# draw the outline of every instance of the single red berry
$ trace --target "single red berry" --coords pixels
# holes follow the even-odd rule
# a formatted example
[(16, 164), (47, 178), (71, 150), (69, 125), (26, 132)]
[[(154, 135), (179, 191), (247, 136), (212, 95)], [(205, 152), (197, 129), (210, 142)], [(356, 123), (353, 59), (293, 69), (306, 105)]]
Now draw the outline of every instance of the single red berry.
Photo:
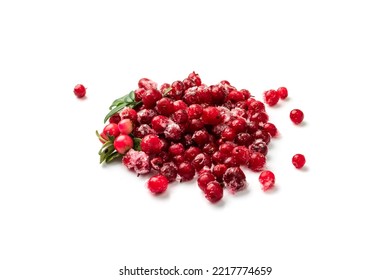
[(278, 96), (279, 94), (280, 99), (284, 100), (285, 99), (288, 97), (288, 90), (284, 87), (279, 87), (277, 90)]
[(186, 103), (184, 101), (180, 100), (177, 100), (173, 102), (174, 110), (175, 112), (179, 110), (186, 110), (188, 107)]
[(267, 155), (268, 151), (268, 149), (267, 144), (260, 139), (257, 139), (248, 147), (251, 152), (258, 152), (264, 155), (264, 156)]
[(193, 146), (189, 147), (184, 153), (184, 156), (185, 158), (188, 162), (192, 162), (197, 155), (201, 153), (201, 149), (197, 147)]
[(248, 168), (249, 168), (254, 171), (257, 172), (262, 170), (266, 162), (266, 159), (264, 155), (258, 152), (254, 152), (250, 153), (248, 164)]
[(165, 138), (169, 140), (180, 140), (183, 134), (184, 130), (180, 125), (172, 121), (170, 121), (166, 127), (165, 131), (164, 132)]
[(189, 119), (199, 119), (202, 115), (203, 111), (203, 107), (199, 104), (191, 104), (187, 109), (187, 111)]
[(79, 98), (83, 98), (86, 94), (86, 88), (81, 84), (77, 84), (74, 88), (74, 94)]
[(196, 83), (192, 80), (188, 78), (185, 78), (182, 83), (183, 83), (184, 89), (185, 90), (186, 90), (195, 86), (196, 86)]
[(143, 78), (139, 80), (138, 85), (139, 88), (150, 89), (157, 89), (157, 83), (156, 83), (153, 81), (147, 78)]
[(172, 144), (169, 148), (169, 153), (173, 156), (179, 155), (183, 154), (185, 150), (183, 144), (179, 143), (175, 143), (177, 144)]
[(204, 124), (216, 125), (220, 123), (222, 121), (222, 117), (220, 111), (215, 107), (210, 106), (203, 109), (202, 118)]
[(216, 164), (215, 166), (214, 164), (213, 171), (212, 169), (213, 174), (216, 178), (218, 181), (222, 181), (223, 176), (225, 173), (227, 169), (227, 166), (224, 164)]
[(127, 135), (120, 135), (114, 139), (114, 147), (117, 151), (118, 153), (123, 154), (124, 154), (133, 147), (133, 141), (131, 137)]
[(217, 164), (224, 163), (227, 157), (227, 155), (219, 151), (216, 151), (212, 156), (212, 160), (214, 164)]
[(137, 111), (134, 110), (134, 109), (127, 107), (125, 107), (120, 113), (121, 120), (122, 119), (129, 119), (135, 124), (137, 121)]
[(126, 134), (126, 135), (130, 134), (133, 130), (133, 124), (131, 120), (129, 119), (122, 119), (118, 124), (118, 128), (121, 134)]
[(210, 201), (211, 203), (215, 203), (221, 200), (223, 196), (223, 189), (220, 184), (216, 181), (213, 181), (208, 183), (205, 190), (204, 191), (206, 199)]
[(235, 159), (239, 166), (240, 165), (246, 165), (248, 162), (250, 154), (248, 148), (244, 146), (238, 146), (234, 148), (232, 152), (232, 155)]
[(139, 111), (138, 111), (137, 115), (137, 119), (138, 123), (143, 124), (150, 124), (152, 120), (157, 114), (157, 113), (155, 110), (151, 109), (143, 109)]
[(166, 116), (168, 116), (174, 112), (174, 107), (173, 102), (170, 98), (164, 97), (162, 98), (156, 102), (156, 111), (160, 114)]
[(231, 167), (238, 167), (239, 165), (239, 164), (235, 157), (231, 156), (230, 156), (226, 158), (224, 162), (224, 163), (228, 168)]
[(151, 158), (150, 164), (152, 168), (153, 169), (157, 171), (159, 171), (163, 164), (163, 159), (160, 157), (156, 157), (152, 159)]
[(169, 121), (168, 117), (162, 115), (158, 115), (152, 118), (151, 125), (154, 130), (159, 134), (164, 133), (164, 132), (166, 128), (169, 123), (170, 119)]
[(239, 133), (236, 138), (235, 141), (238, 145), (244, 146), (248, 146), (253, 143), (253, 138), (250, 134), (246, 133)]
[(251, 94), (247, 89), (241, 89), (240, 92), (244, 95), (244, 99), (246, 100), (250, 98)]
[(219, 146), (219, 151), (224, 154), (226, 155), (230, 155), (231, 154), (233, 150), (236, 146), (233, 142), (225, 142)]
[(244, 95), (241, 91), (233, 90), (227, 95), (227, 100), (229, 100), (233, 102), (237, 102), (246, 100)]
[(178, 100), (183, 96), (184, 92), (184, 86), (183, 82), (179, 81), (174, 81), (171, 86), (172, 90), (168, 93), (168, 96), (172, 97), (173, 99)]
[(254, 134), (254, 138), (257, 139), (259, 139), (263, 141), (264, 143), (268, 144), (270, 142), (271, 138), (270, 134), (267, 131), (263, 130), (257, 130)]
[(265, 111), (265, 107), (263, 102), (256, 100), (252, 98), (251, 98), (247, 100), (248, 110), (254, 112), (263, 112)]
[(171, 118), (175, 123), (180, 124), (184, 124), (188, 122), (188, 115), (186, 110), (181, 109), (174, 112), (171, 116)]
[(110, 136), (115, 138), (120, 135), (120, 131), (117, 124), (113, 123), (108, 123), (104, 128), (102, 133), (107, 137), (103, 139), (108, 139), (109, 137)]
[(178, 167), (181, 163), (185, 162), (185, 160), (184, 155), (175, 155), (177, 156), (173, 156), (172, 159), (173, 163)]
[(294, 166), (298, 169), (302, 168), (305, 164), (306, 163), (306, 159), (305, 159), (304, 155), (300, 154), (295, 154), (292, 159), (292, 162)]
[(213, 174), (209, 172), (205, 172), (199, 176), (197, 180), (197, 181), (199, 188), (203, 191), (205, 191), (206, 188), (208, 183), (212, 181), (215, 181), (215, 178)]
[(223, 139), (225, 141), (232, 141), (236, 138), (237, 134), (235, 130), (233, 128), (229, 127), (228, 127), (223, 131), (222, 131), (221, 135), (221, 139)]
[(172, 162), (168, 162), (163, 164), (159, 171), (161, 175), (165, 176), (168, 180), (170, 182), (172, 182), (176, 180), (177, 174), (177, 169), (176, 165)]
[(303, 120), (304, 119), (304, 115), (302, 111), (298, 109), (293, 109), (290, 113), (290, 118), (294, 124), (300, 124)]
[(228, 168), (223, 176), (223, 181), (225, 186), (229, 192), (233, 194), (244, 189), (246, 186), (246, 178), (244, 173), (241, 169), (240, 167), (231, 167), (229, 168)]
[(270, 170), (265, 170), (264, 172), (263, 170), (259, 176), (259, 180), (263, 187), (262, 186), (263, 191), (266, 191), (274, 187), (275, 181), (275, 177), (273, 173), (274, 172), (268, 171)]
[(178, 166), (178, 173), (181, 179), (181, 181), (188, 181), (193, 179), (195, 175), (195, 169), (190, 163), (185, 161)]
[(134, 91), (135, 95), (135, 100), (137, 101), (141, 101), (142, 99), (142, 98), (146, 92), (146, 89), (144, 88), (139, 88)]
[(166, 191), (168, 186), (169, 181), (168, 180), (165, 176), (159, 174), (159, 175), (152, 176), (148, 181), (147, 184), (148, 189), (154, 194), (160, 194)]
[(205, 130), (199, 130), (195, 132), (194, 133), (192, 137), (193, 141), (201, 147), (203, 147), (205, 144), (209, 142), (209, 133)]
[(150, 125), (144, 124), (142, 124), (135, 128), (133, 133), (135, 137), (140, 138), (142, 138), (149, 134), (156, 134), (156, 131), (149, 126)]
[(238, 119), (233, 120), (230, 126), (231, 128), (235, 130), (236, 134), (237, 133), (245, 132), (246, 130), (247, 124), (245, 119), (241, 117), (237, 118)]
[(211, 157), (207, 154), (199, 153), (201, 154), (196, 155), (192, 162), (192, 164), (198, 172), (204, 168), (205, 167), (211, 168), (212, 162)]
[(277, 104), (279, 100), (279, 96), (277, 92), (274, 90), (269, 90), (265, 92), (264, 93), (264, 99), (265, 103), (272, 107), (273, 106)]
[(114, 123), (118, 124), (120, 122), (121, 118), (119, 114), (117, 113), (113, 115), (109, 118), (109, 123)]
[(200, 86), (201, 84), (201, 79), (199, 75), (193, 71), (193, 72), (188, 75), (188, 79), (192, 80), (195, 84), (196, 86)]
[(157, 154), (161, 152), (163, 145), (163, 144), (160, 139), (156, 135), (150, 134), (151, 135), (147, 135), (143, 138), (142, 139), (140, 145), (142, 151), (149, 155), (152, 154)]
[(154, 89), (148, 89), (142, 97), (142, 101), (145, 108), (153, 108), (156, 104), (156, 102), (162, 98), (162, 96), (161, 92), (156, 89), (152, 88)]
[(277, 130), (276, 126), (274, 124), (270, 123), (266, 123), (264, 126), (264, 130), (269, 133), (272, 137), (275, 137), (276, 136), (278, 131)]

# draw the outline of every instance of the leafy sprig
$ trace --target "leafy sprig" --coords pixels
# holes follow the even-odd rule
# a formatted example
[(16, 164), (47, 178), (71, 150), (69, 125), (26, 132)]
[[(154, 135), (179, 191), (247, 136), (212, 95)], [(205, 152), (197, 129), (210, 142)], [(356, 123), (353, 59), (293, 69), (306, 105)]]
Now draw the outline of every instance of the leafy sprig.
[(104, 123), (112, 116), (117, 113), (119, 112), (126, 107), (134, 108), (135, 107), (142, 103), (141, 101), (136, 102), (135, 97), (135, 93), (136, 92), (132, 91), (130, 93), (125, 95), (118, 99), (114, 100), (109, 108), (110, 112), (108, 113), (104, 119)]

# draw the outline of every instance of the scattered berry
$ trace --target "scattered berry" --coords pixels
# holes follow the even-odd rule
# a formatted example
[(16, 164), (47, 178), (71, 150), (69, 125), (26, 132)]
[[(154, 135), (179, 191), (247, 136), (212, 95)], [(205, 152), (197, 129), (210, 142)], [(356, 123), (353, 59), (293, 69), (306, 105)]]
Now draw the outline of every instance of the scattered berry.
[(260, 183), (264, 186), (262, 188), (264, 192), (274, 187), (275, 181), (275, 177), (272, 171), (267, 170), (262, 172), (261, 171), (259, 178)]
[(211, 203), (215, 203), (221, 200), (223, 196), (223, 189), (220, 184), (216, 181), (213, 181), (208, 183), (204, 191), (206, 199), (210, 201)]
[(79, 98), (83, 98), (86, 94), (86, 88), (81, 84), (77, 84), (74, 88), (74, 94)]
[(295, 154), (292, 159), (292, 162), (294, 166), (298, 169), (300, 169), (305, 165), (306, 161), (305, 157), (303, 156), (305, 155), (299, 154)]
[(167, 178), (165, 176), (161, 175), (155, 175), (150, 178), (147, 183), (147, 186), (152, 193), (155, 194), (160, 194), (166, 191), (169, 182)]
[(294, 124), (300, 124), (303, 120), (304, 119), (304, 115), (302, 111), (298, 109), (293, 109), (290, 113), (290, 118)]
[(281, 99), (283, 100), (287, 98), (288, 96), (288, 91), (285, 87), (281, 87), (277, 89), (277, 92), (280, 98)]

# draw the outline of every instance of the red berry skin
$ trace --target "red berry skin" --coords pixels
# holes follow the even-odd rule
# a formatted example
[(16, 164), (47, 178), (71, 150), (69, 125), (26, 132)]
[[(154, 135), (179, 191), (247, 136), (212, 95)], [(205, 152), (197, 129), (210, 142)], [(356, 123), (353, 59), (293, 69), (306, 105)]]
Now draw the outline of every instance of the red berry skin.
[(178, 173), (181, 178), (181, 181), (188, 181), (193, 179), (195, 175), (195, 168), (188, 162), (182, 162), (178, 167)]
[(122, 119), (130, 119), (133, 123), (134, 125), (137, 121), (137, 111), (134, 110), (134, 109), (127, 107), (125, 107), (120, 113), (121, 120)]
[(156, 89), (148, 89), (142, 97), (142, 101), (144, 106), (149, 109), (153, 108), (156, 105), (157, 101), (161, 99), (162, 98), (162, 94)]
[(264, 93), (264, 99), (265, 103), (272, 107), (273, 106), (274, 106), (278, 103), (279, 99), (279, 97), (278, 93), (274, 90), (269, 90), (265, 92)]
[(118, 124), (118, 128), (121, 134), (126, 134), (126, 135), (130, 134), (133, 130), (133, 124), (131, 120), (129, 119), (122, 119)]
[(78, 84), (74, 87), (74, 91), (73, 91), (76, 96), (76, 97), (81, 98), (83, 98), (86, 94), (86, 89), (83, 84)]
[(184, 101), (180, 100), (177, 100), (173, 102), (174, 110), (175, 112), (179, 110), (186, 110), (188, 106), (187, 105)]
[(173, 102), (170, 98), (164, 97), (162, 98), (156, 102), (156, 111), (160, 114), (166, 116), (168, 116), (174, 112), (174, 107)]
[(293, 109), (290, 113), (290, 118), (295, 125), (299, 124), (303, 121), (304, 117), (304, 115), (302, 111), (298, 109)]
[(158, 136), (151, 134), (149, 134), (142, 138), (140, 145), (142, 151), (149, 155), (153, 154), (157, 154), (161, 152), (163, 145), (163, 144), (159, 138), (158, 137)]
[(301, 154), (295, 154), (292, 159), (292, 162), (295, 167), (295, 168), (300, 169), (305, 165), (306, 161), (305, 156)]
[(213, 174), (209, 172), (206, 172), (198, 176), (197, 182), (199, 187), (202, 191), (205, 191), (206, 188), (208, 183), (216, 180)]
[(152, 176), (148, 181), (147, 184), (148, 189), (154, 194), (160, 194), (166, 191), (167, 190), (169, 181), (168, 180), (165, 176), (159, 174), (159, 175)]
[(107, 124), (104, 128), (102, 133), (107, 137), (103, 139), (108, 139), (108, 136), (114, 137), (115, 138), (120, 135), (120, 131), (117, 124), (113, 123)]
[(161, 167), (159, 171), (161, 175), (163, 175), (167, 178), (169, 182), (172, 182), (176, 180), (177, 174), (177, 169), (176, 165), (172, 162), (166, 162), (168, 163), (164, 163), (162, 167)]
[(223, 196), (223, 189), (220, 184), (216, 181), (213, 181), (208, 183), (206, 188), (204, 191), (206, 199), (210, 201), (211, 203), (215, 203), (221, 200)]
[(166, 128), (169, 123), (169, 121), (168, 117), (160, 115), (158, 115), (152, 118), (151, 125), (154, 130), (159, 134), (164, 133), (164, 132)]
[(172, 156), (181, 155), (184, 153), (185, 149), (183, 145), (184, 144), (179, 143), (175, 143), (177, 144), (172, 144), (169, 148), (169, 152)]
[(213, 172), (212, 170), (214, 176), (215, 176), (218, 181), (222, 181), (223, 176), (225, 173), (227, 169), (227, 166), (224, 164), (216, 164), (215, 166), (214, 164), (213, 170)]
[(248, 168), (256, 172), (258, 172), (262, 170), (266, 162), (266, 157), (262, 154), (258, 152), (252, 152), (249, 157), (248, 164)]
[(114, 147), (117, 151), (118, 153), (123, 154), (124, 154), (133, 147), (133, 141), (131, 137), (127, 135), (120, 135), (114, 139)]
[(114, 123), (118, 124), (121, 120), (121, 118), (119, 114), (117, 113), (115, 114), (109, 118), (109, 123)]
[(270, 170), (266, 170), (262, 172), (261, 173), (259, 177), (259, 182), (264, 186), (262, 187), (263, 191), (266, 191), (273, 188), (275, 183), (275, 177), (273, 173), (274, 172), (268, 171)]
[(143, 78), (139, 80), (138, 84), (139, 88), (150, 89), (157, 89), (157, 83), (156, 83), (153, 81), (147, 78)]
[(277, 130), (276, 126), (274, 124), (270, 123), (266, 123), (264, 126), (264, 130), (269, 133), (272, 137), (275, 137), (276, 136), (278, 131)]
[(226, 188), (230, 193), (234, 194), (238, 191), (245, 189), (246, 185), (246, 178), (244, 172), (238, 167), (231, 167), (229, 168), (228, 168), (223, 176), (223, 181)]
[(279, 87), (277, 90), (278, 96), (279, 94), (280, 99), (284, 100), (285, 99), (288, 97), (288, 92), (287, 88), (283, 87)]
[(211, 107), (206, 107), (204, 110), (203, 108), (202, 119), (204, 123), (205, 124), (216, 125), (220, 123), (222, 121), (222, 117), (220, 112), (218, 109), (218, 108), (210, 106)]

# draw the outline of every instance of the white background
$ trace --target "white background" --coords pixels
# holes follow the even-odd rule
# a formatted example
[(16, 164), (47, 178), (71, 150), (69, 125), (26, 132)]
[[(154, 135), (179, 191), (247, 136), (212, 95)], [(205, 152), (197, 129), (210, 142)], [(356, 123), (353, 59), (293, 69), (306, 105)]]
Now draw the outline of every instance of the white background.
[[(265, 279), (390, 279), (389, 202), (389, 137), (387, 132), (389, 116), (389, 10), (383, 1), (70, 1), (2, 1), (0, 5), (0, 96), (1, 100), (0, 279), (139, 279), (117, 275), (122, 266), (202, 268), (211, 270), (213, 266), (272, 266), (273, 273)], [(227, 194), (220, 205), (209, 205), (194, 182), (172, 185), (164, 197), (153, 197), (144, 186), (146, 178), (138, 178), (119, 164), (99, 166), (97, 152), (100, 146), (93, 132), (103, 127), (102, 121), (112, 100), (135, 88), (140, 77), (149, 77), (160, 84), (184, 78), (195, 69), (208, 85), (226, 79), (239, 88), (246, 88), (259, 98), (263, 90), (285, 86), (289, 89), (290, 99), (267, 111), (282, 134), (270, 146), (268, 167), (276, 173), (277, 189), (269, 194), (262, 193), (256, 174), (248, 172), (248, 192), (233, 197)], [(302, 108), (306, 117), (303, 126), (295, 127), (287, 117), (292, 108)], [(298, 172), (291, 164), (291, 156), (297, 152), (304, 153), (307, 159), (307, 170)], [(88, 87), (86, 100), (78, 100), (71, 91), (78, 82)], [(213, 279), (217, 276), (182, 277), (176, 279)], [(234, 276), (229, 279), (256, 279), (256, 276)]]

